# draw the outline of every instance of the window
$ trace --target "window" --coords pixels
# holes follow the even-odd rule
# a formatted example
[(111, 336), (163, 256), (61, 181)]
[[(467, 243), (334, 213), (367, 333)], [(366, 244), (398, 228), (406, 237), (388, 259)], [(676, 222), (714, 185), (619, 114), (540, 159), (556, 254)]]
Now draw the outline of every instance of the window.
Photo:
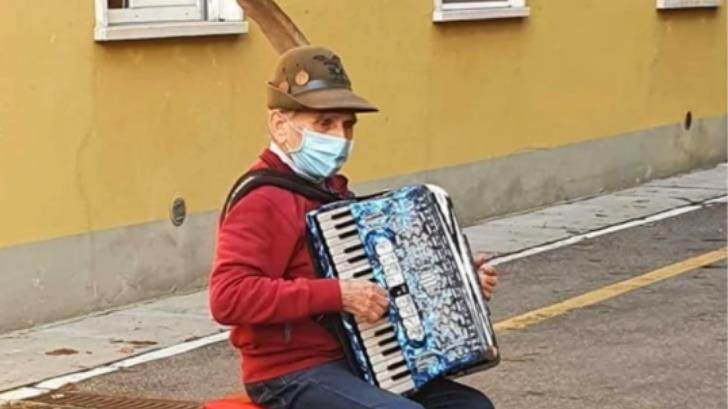
[(484, 19), (517, 17), (524, 17), (529, 15), (529, 9), (526, 5), (524, 0), (435, 0), (435, 9), (433, 15), (433, 22), (440, 22)]
[(243, 12), (235, 0), (96, 0), (96, 19), (95, 40), (100, 41), (136, 39), (206, 35), (239, 34), (247, 32), (248, 26), (244, 19)]
[(670, 9), (687, 8), (710, 7), (717, 7), (721, 5), (721, 0), (657, 0), (657, 9)]

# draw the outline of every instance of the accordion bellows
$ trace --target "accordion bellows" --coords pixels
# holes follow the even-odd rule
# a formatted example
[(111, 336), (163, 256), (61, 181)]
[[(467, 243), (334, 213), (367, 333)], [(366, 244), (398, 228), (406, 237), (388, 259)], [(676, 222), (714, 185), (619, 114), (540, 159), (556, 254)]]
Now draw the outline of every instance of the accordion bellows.
[(436, 378), (490, 368), (500, 361), (488, 307), (482, 296), (467, 241), (456, 221), (451, 201), (443, 189), (430, 185), (416, 185), (362, 199), (330, 203), (306, 215), (309, 238), (317, 269), (322, 277), (374, 281), (389, 292), (390, 305), (387, 316), (375, 324), (359, 322), (349, 314), (341, 314), (340, 336), (352, 370), (371, 384), (398, 394), (409, 394)]

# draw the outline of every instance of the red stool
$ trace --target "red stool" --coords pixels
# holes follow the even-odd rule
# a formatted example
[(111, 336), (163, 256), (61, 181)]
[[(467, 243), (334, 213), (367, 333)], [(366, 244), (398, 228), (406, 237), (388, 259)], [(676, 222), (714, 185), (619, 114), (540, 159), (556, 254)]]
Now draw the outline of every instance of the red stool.
[(223, 398), (207, 402), (204, 404), (203, 409), (264, 409), (264, 408), (251, 402), (251, 401), (247, 394), (243, 393), (228, 396)]

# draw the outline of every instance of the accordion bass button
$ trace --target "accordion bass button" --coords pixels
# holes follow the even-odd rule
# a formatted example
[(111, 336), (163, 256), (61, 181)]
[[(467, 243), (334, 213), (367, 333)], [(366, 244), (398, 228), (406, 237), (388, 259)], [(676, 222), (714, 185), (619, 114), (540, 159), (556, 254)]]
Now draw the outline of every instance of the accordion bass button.
[(377, 255), (382, 256), (385, 254), (393, 253), (394, 249), (392, 242), (390, 240), (383, 238), (381, 238), (375, 242), (375, 251)]

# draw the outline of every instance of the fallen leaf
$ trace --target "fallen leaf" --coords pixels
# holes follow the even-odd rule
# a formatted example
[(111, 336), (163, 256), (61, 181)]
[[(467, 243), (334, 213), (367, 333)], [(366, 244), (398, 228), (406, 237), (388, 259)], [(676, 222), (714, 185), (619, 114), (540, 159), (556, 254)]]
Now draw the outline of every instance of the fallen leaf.
[(126, 341), (128, 344), (139, 347), (144, 347), (151, 346), (159, 344), (158, 343), (154, 341), (141, 341), (134, 340), (130, 341)]
[(117, 351), (123, 354), (129, 354), (134, 353), (134, 348), (125, 346), (121, 348)]
[(74, 355), (73, 354), (79, 353), (76, 350), (68, 348), (60, 348), (55, 350), (46, 352), (45, 354), (51, 356)]

